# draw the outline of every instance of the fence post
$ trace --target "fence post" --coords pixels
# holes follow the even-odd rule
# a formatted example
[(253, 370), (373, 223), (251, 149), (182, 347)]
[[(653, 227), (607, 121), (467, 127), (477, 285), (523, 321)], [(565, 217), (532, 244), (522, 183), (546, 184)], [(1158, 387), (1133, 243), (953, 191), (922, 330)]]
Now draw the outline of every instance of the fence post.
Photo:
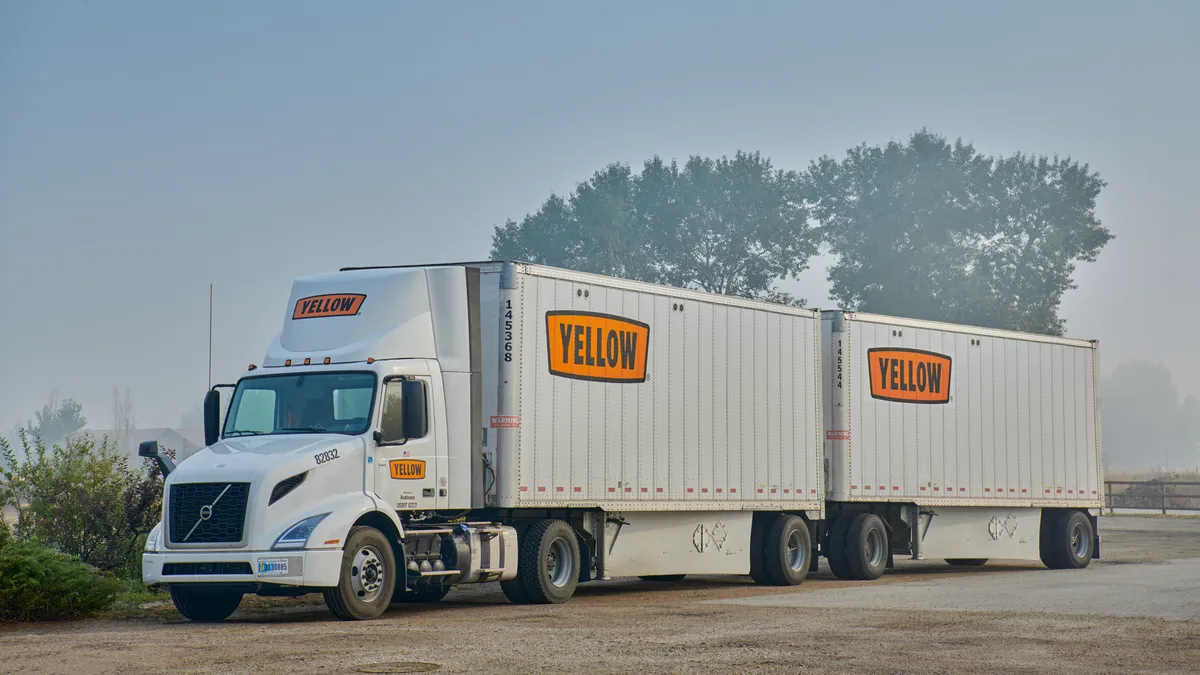
[(1167, 515), (1167, 487), (1166, 482), (1161, 483), (1162, 489), (1162, 515)]

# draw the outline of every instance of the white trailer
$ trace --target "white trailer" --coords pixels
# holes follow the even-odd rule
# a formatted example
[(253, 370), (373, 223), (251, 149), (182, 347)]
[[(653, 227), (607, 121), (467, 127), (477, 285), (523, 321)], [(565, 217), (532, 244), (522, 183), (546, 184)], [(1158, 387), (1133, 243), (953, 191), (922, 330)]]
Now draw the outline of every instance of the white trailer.
[(841, 311), (823, 311), (827, 520), (822, 535), (822, 552), (836, 576), (851, 579), (877, 578), (896, 553), (917, 559), (944, 558), (953, 564), (978, 565), (989, 559), (1041, 560), (1050, 568), (1081, 568), (1100, 553), (1095, 521), (1104, 502), (1098, 394), (1098, 344), (1094, 342)]
[(477, 263), (349, 270), (295, 280), (279, 332), (260, 367), (252, 366), (237, 382), (223, 423), (216, 388), (205, 396), (206, 448), (175, 468), (150, 441), (141, 453), (158, 458), (166, 475), (163, 520), (149, 536), (142, 564), (145, 584), (167, 583), (178, 610), (193, 620), (222, 620), (235, 610), (244, 594), (323, 593), (330, 610), (343, 619), (375, 618), (393, 601), (438, 601), (454, 584), (499, 581), (510, 600), (523, 603), (563, 602), (581, 581), (622, 576), (673, 578), (687, 574), (749, 574), (761, 584), (800, 584), (812, 564), (813, 540), (824, 513), (820, 312), (516, 263)]

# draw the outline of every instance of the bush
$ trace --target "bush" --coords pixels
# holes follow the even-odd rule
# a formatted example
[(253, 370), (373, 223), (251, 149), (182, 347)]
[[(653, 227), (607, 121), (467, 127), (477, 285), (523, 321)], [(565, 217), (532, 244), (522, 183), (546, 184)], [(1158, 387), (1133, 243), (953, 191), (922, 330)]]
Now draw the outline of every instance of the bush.
[(146, 535), (160, 518), (163, 481), (153, 461), (140, 461), (138, 467), (131, 467), (129, 457), (120, 453), (108, 438), (98, 441), (90, 435), (73, 438), (49, 448), (38, 438), (21, 431), (20, 438), (24, 459), (20, 461), (7, 441), (0, 437), (0, 506), (12, 506), (19, 513), (14, 533), (16, 540), (36, 542), (78, 557), (82, 562), (126, 578), (140, 578), (140, 558)]
[(120, 584), (114, 577), (104, 575), (73, 557), (31, 542), (12, 542), (0, 547), (0, 621), (35, 621), (73, 618), (111, 607)]

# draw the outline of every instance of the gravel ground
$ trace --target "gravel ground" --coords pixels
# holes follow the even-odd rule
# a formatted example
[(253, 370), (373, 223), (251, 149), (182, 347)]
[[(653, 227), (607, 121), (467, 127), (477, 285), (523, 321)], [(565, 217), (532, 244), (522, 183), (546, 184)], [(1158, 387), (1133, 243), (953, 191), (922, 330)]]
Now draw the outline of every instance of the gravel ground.
[(1103, 560), (1082, 571), (1049, 571), (1029, 564), (997, 565), (959, 571), (937, 563), (903, 563), (876, 583), (837, 582), (823, 570), (795, 589), (763, 589), (739, 578), (699, 578), (662, 585), (628, 579), (584, 586), (566, 606), (510, 606), (492, 584), (455, 590), (441, 605), (396, 607), (377, 622), (336, 622), (310, 599), (277, 600), (249, 599), (228, 624), (200, 626), (183, 621), (168, 606), (148, 607), (143, 618), (0, 627), (0, 673), (301, 673), (420, 672), (423, 667), (451, 673), (602, 672), (1003, 673), (1195, 673), (1200, 662), (1200, 625), (1194, 609), (1200, 571), (1200, 519), (1112, 517), (1102, 519)]

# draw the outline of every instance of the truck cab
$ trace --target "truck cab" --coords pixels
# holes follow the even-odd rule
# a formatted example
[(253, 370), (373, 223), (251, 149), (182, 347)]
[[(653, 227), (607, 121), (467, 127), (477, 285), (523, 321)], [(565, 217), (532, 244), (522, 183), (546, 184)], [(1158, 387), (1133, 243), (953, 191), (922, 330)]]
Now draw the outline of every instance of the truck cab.
[[(515, 553), (504, 566), (478, 564), (504, 546), (515, 547), (515, 530), (491, 524), (428, 528), (451, 532), (425, 538), (425, 551), (409, 531), (437, 514), (483, 507), (478, 348), (472, 353), (472, 334), (479, 335), (470, 310), (478, 305), (478, 269), (455, 267), (350, 270), (296, 280), (286, 308), (283, 328), (272, 342), (261, 366), (252, 366), (239, 378), (225, 407), (216, 388), (205, 399), (206, 448), (171, 470), (168, 461), (162, 520), (148, 538), (143, 559), (143, 582), (168, 584), (175, 604), (186, 617), (201, 620), (223, 619), (235, 610), (245, 592), (289, 595), (322, 591), (331, 609), (344, 619), (370, 618), (407, 594), (445, 593), (439, 581), (498, 581), (515, 575)], [(415, 568), (415, 575), (395, 573), (400, 562)], [(457, 548), (454, 556), (439, 555), (447, 543)], [(158, 449), (147, 446), (142, 454), (154, 456)], [(445, 570), (447, 558), (458, 566)], [(415, 550), (404, 551), (407, 538)]]

